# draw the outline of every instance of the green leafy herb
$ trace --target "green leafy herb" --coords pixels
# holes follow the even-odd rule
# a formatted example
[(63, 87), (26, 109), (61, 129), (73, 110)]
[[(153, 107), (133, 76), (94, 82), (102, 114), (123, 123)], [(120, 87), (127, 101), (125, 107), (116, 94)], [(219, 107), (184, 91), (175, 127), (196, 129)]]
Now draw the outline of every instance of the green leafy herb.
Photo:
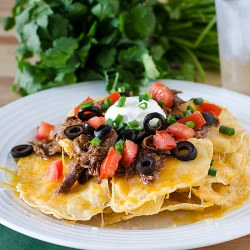
[(199, 81), (205, 81), (204, 67), (219, 68), (218, 48), (214, 0), (185, 0), (151, 1), (136, 0), (132, 1), (106, 0), (58, 0), (54, 1), (44, 0), (20, 0), (15, 2), (12, 11), (12, 16), (2, 19), (3, 26), (7, 31), (15, 26), (17, 35), (20, 45), (16, 53), (18, 69), (13, 89), (23, 95), (31, 94), (45, 89), (69, 84), (82, 81), (97, 80), (105, 80), (107, 91), (112, 92), (122, 87), (135, 94), (139, 93), (139, 87), (144, 86), (151, 80), (162, 78), (171, 78), (194, 81), (197, 77)]

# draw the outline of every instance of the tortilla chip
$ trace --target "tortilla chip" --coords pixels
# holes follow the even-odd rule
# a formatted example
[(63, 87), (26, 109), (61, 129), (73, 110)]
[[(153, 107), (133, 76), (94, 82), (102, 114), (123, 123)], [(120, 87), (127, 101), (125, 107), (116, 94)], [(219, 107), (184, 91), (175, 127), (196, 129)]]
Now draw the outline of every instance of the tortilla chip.
[(141, 206), (146, 202), (154, 199), (157, 197), (162, 196), (174, 192), (176, 189), (190, 187), (204, 179), (207, 175), (212, 157), (213, 150), (211, 140), (203, 139), (193, 139), (188, 140), (193, 143), (197, 149), (198, 154), (196, 160), (185, 162), (172, 158), (166, 159), (164, 165), (160, 171), (158, 179), (150, 184), (144, 185), (141, 181), (139, 176), (134, 176), (126, 180), (124, 177), (114, 177), (112, 181), (112, 189), (111, 208), (116, 212), (123, 212), (127, 213)]
[[(19, 168), (17, 190), (20, 194), (21, 198), (32, 207), (37, 207), (42, 211), (48, 214), (52, 214), (59, 219), (76, 220), (80, 220), (85, 221), (90, 219), (94, 215), (103, 212), (104, 208), (107, 207), (110, 200), (110, 194), (108, 180), (103, 180), (101, 184), (98, 184), (94, 178), (90, 179), (87, 183), (83, 185), (75, 184), (69, 193), (65, 194), (57, 194), (56, 192), (61, 182), (62, 181), (54, 182), (49, 182), (45, 180), (45, 177), (48, 165), (53, 161), (59, 159), (59, 157), (52, 157), (47, 161), (40, 159), (34, 155), (22, 158), (21, 158), (18, 163)], [(65, 166), (64, 171), (66, 172), (69, 170)], [(65, 162), (69, 163), (68, 157)]]

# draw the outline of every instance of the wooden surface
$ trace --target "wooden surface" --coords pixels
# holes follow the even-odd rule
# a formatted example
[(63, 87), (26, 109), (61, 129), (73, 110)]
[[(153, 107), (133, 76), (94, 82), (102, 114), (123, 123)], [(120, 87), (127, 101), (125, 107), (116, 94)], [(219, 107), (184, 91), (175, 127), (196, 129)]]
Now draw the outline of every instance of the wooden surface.
[[(20, 96), (12, 92), (11, 87), (16, 72), (15, 51), (17, 47), (18, 43), (15, 37), (15, 33), (13, 30), (8, 32), (3, 31), (2, 27), (0, 27), (0, 107), (1, 107), (21, 97)], [(203, 248), (199, 248), (199, 250), (232, 250), (237, 249), (246, 250), (250, 250), (250, 235), (231, 241), (225, 243)], [(8, 15), (10, 11), (13, 1), (9, 0), (0, 0), (0, 20), (4, 16)], [(220, 85), (220, 77), (218, 72), (208, 72), (207, 82), (213, 85)]]

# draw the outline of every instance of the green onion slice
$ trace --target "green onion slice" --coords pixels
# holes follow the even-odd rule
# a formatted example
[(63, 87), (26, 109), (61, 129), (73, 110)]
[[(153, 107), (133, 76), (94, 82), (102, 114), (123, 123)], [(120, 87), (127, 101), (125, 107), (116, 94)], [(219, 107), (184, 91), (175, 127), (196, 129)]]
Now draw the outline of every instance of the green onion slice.
[(198, 105), (204, 102), (203, 98), (193, 98), (193, 101), (195, 105)]
[(135, 120), (131, 121), (127, 124), (132, 128), (134, 128), (139, 126), (139, 123)]
[(148, 91), (145, 91), (139, 96), (139, 100), (140, 102), (144, 100), (147, 101), (148, 101), (152, 98), (151, 97)]
[(105, 104), (101, 103), (100, 105), (101, 111), (105, 111), (111, 106), (106, 104)]
[(120, 139), (120, 140), (116, 142), (115, 147), (115, 151), (116, 149), (119, 153), (123, 153), (124, 143), (124, 141)]
[(118, 114), (115, 119), (114, 122), (115, 124), (120, 125), (118, 124), (122, 121), (123, 117), (121, 114)]
[(94, 106), (94, 102), (92, 101), (87, 101), (89, 102), (82, 103), (79, 105), (81, 108), (85, 108), (89, 107)]
[(123, 86), (118, 88), (118, 92), (126, 92), (126, 88)]
[(113, 127), (113, 125), (114, 121), (110, 118), (106, 120), (106, 124), (107, 124)]
[(105, 105), (109, 105), (110, 106), (112, 102), (110, 98), (108, 98), (108, 97), (104, 99), (104, 103)]
[(235, 129), (224, 125), (221, 125), (219, 129), (219, 132), (226, 135), (231, 136), (233, 136), (235, 133)]
[(192, 106), (190, 105), (188, 105), (186, 109), (187, 110), (191, 112), (192, 113), (194, 113), (194, 110)]
[(126, 97), (125, 96), (121, 96), (119, 99), (117, 106), (118, 107), (124, 107), (126, 101)]
[(101, 142), (101, 141), (98, 137), (94, 137), (90, 142), (93, 146), (99, 146)]
[(185, 122), (185, 126), (186, 125), (191, 128), (194, 128), (195, 127), (195, 123), (192, 121), (187, 121), (189, 122)]
[(144, 110), (147, 109), (148, 105), (148, 103), (144, 102), (143, 102), (139, 104), (138, 107)]
[(208, 174), (215, 177), (217, 173), (217, 171), (214, 167), (210, 167), (208, 171)]
[(170, 125), (175, 123), (176, 121), (175, 117), (170, 115), (170, 116), (167, 117), (166, 121), (168, 126), (170, 126)]
[(183, 113), (183, 117), (184, 117), (188, 116), (192, 114), (192, 112), (188, 110), (187, 110)]

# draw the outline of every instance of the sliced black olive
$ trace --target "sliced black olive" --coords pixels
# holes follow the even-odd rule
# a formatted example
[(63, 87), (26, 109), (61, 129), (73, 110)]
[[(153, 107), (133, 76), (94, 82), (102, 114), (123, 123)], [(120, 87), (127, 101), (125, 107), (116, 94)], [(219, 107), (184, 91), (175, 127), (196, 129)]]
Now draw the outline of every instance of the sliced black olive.
[(131, 96), (130, 92), (120, 92), (118, 93), (122, 96), (130, 97)]
[[(154, 134), (156, 130), (162, 130), (166, 129), (166, 120), (164, 116), (156, 112), (155, 112), (148, 114), (144, 119), (144, 127), (145, 131), (149, 133), (150, 134)], [(149, 124), (152, 119), (158, 119), (158, 125), (155, 127)]]
[(146, 130), (140, 130), (142, 131), (138, 131), (137, 134), (135, 142), (141, 144), (145, 137), (149, 136), (148, 135), (145, 131)]
[(16, 146), (11, 149), (11, 154), (13, 158), (18, 158), (27, 156), (31, 154), (32, 154), (33, 150), (33, 146), (28, 144), (24, 144)]
[(91, 135), (89, 136), (94, 135), (94, 131), (95, 129), (91, 126), (86, 123), (85, 124), (84, 122), (83, 127), (84, 132), (82, 132), (86, 135)]
[(212, 115), (209, 113), (203, 112), (201, 113), (203, 117), (206, 121), (206, 125), (213, 125), (214, 121), (214, 119), (213, 115)]
[(82, 134), (83, 134), (84, 130), (82, 126), (80, 125), (73, 125), (68, 127), (64, 130), (65, 137), (66, 136), (69, 140), (73, 140)]
[(197, 156), (197, 151), (195, 147), (191, 142), (187, 141), (179, 141), (181, 142), (177, 142), (177, 147), (172, 150), (171, 151), (171, 155), (175, 158), (182, 161), (187, 161), (194, 160)]
[(109, 125), (107, 124), (103, 124), (101, 125), (96, 129), (94, 131), (94, 135), (100, 139), (101, 140), (105, 138), (112, 129), (113, 128)]
[(124, 129), (126, 130), (122, 130), (119, 136), (121, 139), (125, 141), (127, 139), (132, 141), (135, 142), (137, 138), (137, 132), (135, 130), (131, 129)]
[(90, 106), (92, 107), (88, 107), (80, 109), (78, 113), (78, 117), (83, 121), (86, 121), (95, 116), (100, 116), (101, 114), (101, 112), (99, 108), (95, 106)]
[(141, 158), (139, 162), (137, 163), (136, 168), (139, 173), (145, 175), (153, 175), (154, 171), (155, 171), (155, 167), (156, 163), (155, 158), (151, 156), (146, 156), (142, 158)]

